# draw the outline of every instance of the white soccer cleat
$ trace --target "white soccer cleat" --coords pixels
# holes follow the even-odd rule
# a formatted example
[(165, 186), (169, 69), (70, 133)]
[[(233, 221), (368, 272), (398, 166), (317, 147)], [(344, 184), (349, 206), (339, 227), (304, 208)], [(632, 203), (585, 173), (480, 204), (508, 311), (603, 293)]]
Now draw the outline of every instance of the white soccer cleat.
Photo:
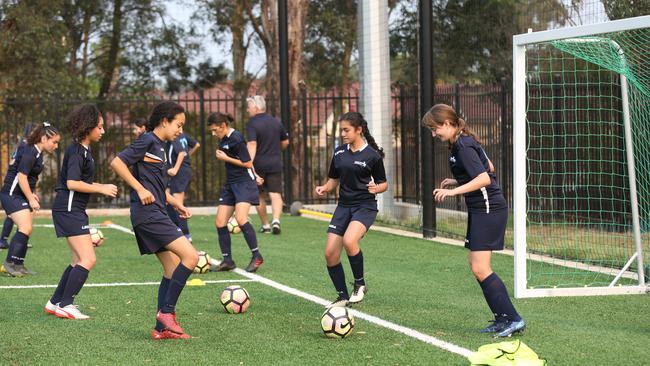
[(360, 285), (354, 284), (354, 289), (351, 296), (350, 295), (349, 303), (354, 304), (361, 302), (363, 300), (364, 296), (367, 291), (367, 287), (364, 285)]
[(57, 317), (71, 319), (82, 320), (89, 319), (90, 317), (80, 312), (78, 308), (74, 304), (70, 304), (62, 308), (62, 307), (57, 306), (55, 314)]
[(49, 299), (44, 308), (44, 311), (49, 314), (55, 315), (56, 314), (56, 310), (58, 307), (58, 305), (54, 304), (51, 303)]

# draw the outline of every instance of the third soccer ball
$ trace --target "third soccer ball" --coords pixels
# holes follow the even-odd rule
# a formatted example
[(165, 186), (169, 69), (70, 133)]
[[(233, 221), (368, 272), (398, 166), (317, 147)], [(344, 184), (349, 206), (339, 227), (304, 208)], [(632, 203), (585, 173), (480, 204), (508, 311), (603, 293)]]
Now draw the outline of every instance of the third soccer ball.
[(230, 218), (227, 224), (228, 231), (233, 234), (236, 234), (240, 232), (241, 231), (241, 227), (240, 229), (239, 225), (234, 216)]
[(347, 307), (336, 306), (328, 309), (324, 312), (321, 318), (321, 327), (326, 336), (333, 338), (345, 338), (351, 334), (355, 325), (355, 320)]
[(89, 230), (89, 231), (93, 245), (96, 246), (100, 245), (104, 238), (104, 236), (102, 232), (98, 229), (93, 227), (92, 226)]
[(250, 298), (248, 292), (242, 287), (237, 285), (233, 285), (227, 287), (222, 293), (220, 299), (221, 303), (226, 311), (230, 313), (241, 313), (245, 312), (250, 304)]

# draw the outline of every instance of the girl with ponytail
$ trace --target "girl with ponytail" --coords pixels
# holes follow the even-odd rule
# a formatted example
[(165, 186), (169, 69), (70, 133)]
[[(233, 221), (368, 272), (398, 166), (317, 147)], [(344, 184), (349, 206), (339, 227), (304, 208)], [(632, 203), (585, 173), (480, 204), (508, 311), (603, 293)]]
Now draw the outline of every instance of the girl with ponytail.
[(58, 148), (60, 137), (58, 130), (47, 121), (34, 126), (27, 137), (23, 148), (17, 150), (13, 162), (8, 168), (3, 187), (0, 191), (0, 200), (7, 215), (19, 227), (10, 242), (7, 255), (2, 267), (3, 271), (14, 277), (20, 277), (33, 273), (24, 267), (24, 260), (26, 256), (28, 239), (31, 234), (33, 219), (31, 211), (38, 211), (40, 207), (40, 201), (34, 192), (39, 176), (43, 169), (43, 152), (52, 153)]
[[(315, 193), (321, 197), (340, 186), (338, 204), (329, 225), (325, 256), (328, 271), (338, 295), (336, 299), (327, 307), (344, 306), (362, 301), (367, 290), (364, 274), (364, 262), (359, 242), (372, 225), (378, 213), (376, 195), (388, 190), (383, 160), (384, 154), (368, 130), (368, 125), (359, 112), (348, 112), (339, 117), (340, 133), (343, 144), (335, 149), (330, 165), (327, 183), (315, 188)], [(343, 267), (340, 260), (342, 248), (345, 248), (354, 276), (354, 288), (351, 297), (348, 293)]]
[(453, 107), (443, 104), (436, 104), (422, 117), (422, 124), (432, 130), (432, 135), (449, 144), (449, 166), (454, 178), (443, 179), (439, 188), (432, 191), (436, 201), (441, 202), (448, 197), (464, 194), (468, 215), (468, 226), (465, 241), (465, 247), (470, 250), (469, 259), (471, 270), (481, 287), (487, 303), (494, 316), (490, 324), (479, 332), (483, 333), (495, 333), (497, 337), (508, 337), (525, 329), (525, 322), (514, 308), (504, 284), (497, 274), (491, 270), (491, 255), (493, 250), (504, 250), (504, 238), (508, 216), (508, 207), (494, 173), (494, 167), (480, 143), (480, 139), (470, 130), (463, 119), (459, 117)]

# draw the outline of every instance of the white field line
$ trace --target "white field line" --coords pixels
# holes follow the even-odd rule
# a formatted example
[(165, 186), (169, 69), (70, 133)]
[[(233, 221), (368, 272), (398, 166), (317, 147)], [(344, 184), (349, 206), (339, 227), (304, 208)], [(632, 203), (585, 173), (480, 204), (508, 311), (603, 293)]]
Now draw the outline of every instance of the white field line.
[[(123, 283), (90, 283), (84, 284), (84, 288), (89, 287), (113, 287), (136, 286), (147, 286), (160, 285), (160, 281), (155, 282), (145, 282)], [(48, 288), (56, 288), (57, 285), (18, 285), (16, 286), (0, 286), (0, 289), (25, 289)], [(227, 283), (248, 282), (252, 282), (255, 280), (240, 280), (232, 279), (230, 280), (203, 280), (203, 283), (208, 284)]]
[[(469, 357), (474, 351), (441, 340), (429, 335), (420, 332), (382, 319), (377, 317), (357, 310), (351, 309), (352, 314), (356, 317), (388, 329), (395, 331), (453, 353), (459, 354), (464, 357)], [(323, 306), (327, 305), (331, 302), (324, 299), (285, 285), (258, 275), (244, 271), (238, 268), (232, 271), (250, 280), (248, 281), (256, 281), (284, 292), (307, 300)], [(107, 227), (134, 234), (131, 230), (120, 225), (112, 224)]]

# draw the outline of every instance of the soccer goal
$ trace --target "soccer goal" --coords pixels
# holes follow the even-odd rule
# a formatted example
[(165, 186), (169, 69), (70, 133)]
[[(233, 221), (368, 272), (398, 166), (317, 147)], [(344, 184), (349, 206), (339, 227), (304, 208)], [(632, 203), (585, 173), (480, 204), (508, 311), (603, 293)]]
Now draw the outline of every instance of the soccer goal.
[(514, 201), (515, 297), (570, 296), (646, 293), (648, 253), (650, 248), (650, 15), (598, 24), (517, 35), (513, 37)]

